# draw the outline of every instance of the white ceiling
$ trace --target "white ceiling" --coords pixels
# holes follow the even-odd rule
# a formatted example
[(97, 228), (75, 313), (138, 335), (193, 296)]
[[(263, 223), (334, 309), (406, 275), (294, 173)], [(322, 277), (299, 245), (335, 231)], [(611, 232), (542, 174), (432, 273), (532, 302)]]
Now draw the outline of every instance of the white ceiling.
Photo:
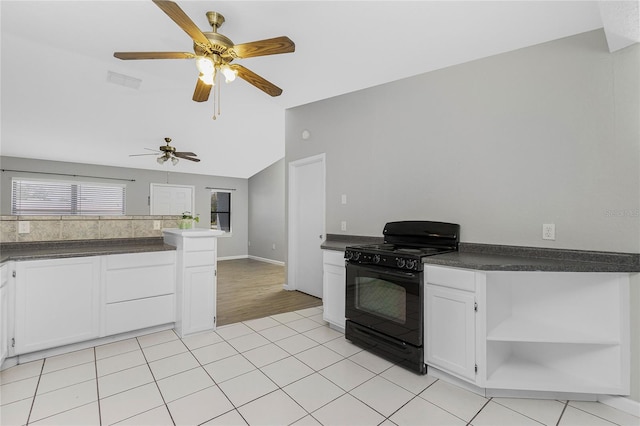
[[(203, 31), (210, 30), (204, 13), (211, 9), (223, 14), (227, 20), (219, 31), (238, 44), (283, 35), (290, 37), (296, 44), (296, 53), (246, 59), (239, 62), (285, 90), (280, 97), (272, 98), (243, 81), (221, 85), (222, 115), (214, 122), (212, 98), (205, 104), (191, 101), (197, 73), (192, 60), (120, 61), (112, 56), (114, 51), (192, 51), (191, 39), (150, 0), (108, 1), (0, 1), (1, 27), (1, 155), (247, 178), (284, 156), (284, 109), (437, 69), (603, 27), (599, 6), (597, 1), (253, 1), (177, 1), (180, 6)], [(171, 137), (179, 150), (196, 152), (202, 160), (199, 164), (182, 161), (176, 166), (156, 164), (153, 156), (128, 157), (159, 146), (165, 136)], [(108, 70), (143, 80), (139, 90), (107, 83)]]

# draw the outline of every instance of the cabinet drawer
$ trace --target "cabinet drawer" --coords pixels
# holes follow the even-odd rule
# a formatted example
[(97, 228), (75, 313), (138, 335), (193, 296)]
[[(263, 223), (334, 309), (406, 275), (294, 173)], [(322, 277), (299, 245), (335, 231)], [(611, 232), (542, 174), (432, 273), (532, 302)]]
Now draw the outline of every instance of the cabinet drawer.
[(205, 251), (191, 252), (185, 253), (185, 258), (184, 262), (186, 267), (199, 266), (203, 266), (214, 265), (216, 260), (216, 254), (214, 250), (210, 251)]
[(323, 250), (323, 263), (333, 265), (345, 267), (344, 251)]
[(216, 238), (184, 238), (184, 251), (193, 251), (216, 250)]
[(475, 291), (475, 274), (473, 271), (461, 269), (440, 267), (436, 266), (427, 266), (426, 269), (425, 279), (426, 283), (469, 291)]
[(110, 270), (106, 271), (105, 281), (106, 291), (106, 303), (110, 303), (143, 298), (162, 295), (171, 294), (175, 293), (175, 266), (171, 264), (157, 266)]
[(176, 255), (175, 251), (159, 251), (155, 252), (133, 253), (110, 255), (106, 256), (106, 269), (109, 270), (116, 269), (135, 268), (147, 266), (157, 266), (175, 263), (175, 259)]
[(105, 330), (106, 335), (111, 335), (134, 330), (175, 322), (175, 300), (173, 295), (165, 295), (156, 297), (109, 304), (106, 307)]

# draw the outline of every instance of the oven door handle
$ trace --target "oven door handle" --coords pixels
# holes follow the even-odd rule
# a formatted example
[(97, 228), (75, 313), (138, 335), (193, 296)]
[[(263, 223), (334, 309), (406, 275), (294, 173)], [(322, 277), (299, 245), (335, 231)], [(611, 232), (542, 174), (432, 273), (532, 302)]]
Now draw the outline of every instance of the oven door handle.
[(347, 262), (347, 267), (351, 266), (359, 269), (366, 270), (390, 276), (406, 279), (416, 279), (416, 274), (412, 272), (399, 271), (377, 266), (364, 266), (356, 264), (351, 264)]

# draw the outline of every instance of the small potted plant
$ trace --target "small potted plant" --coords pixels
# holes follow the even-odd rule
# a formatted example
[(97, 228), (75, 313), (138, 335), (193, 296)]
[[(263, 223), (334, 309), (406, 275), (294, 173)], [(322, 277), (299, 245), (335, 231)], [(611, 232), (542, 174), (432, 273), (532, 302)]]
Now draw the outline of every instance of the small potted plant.
[(187, 211), (182, 213), (182, 217), (181, 218), (178, 222), (179, 226), (179, 229), (192, 229), (194, 226), (194, 222), (198, 223), (199, 221), (199, 215), (193, 216), (190, 214), (192, 213)]

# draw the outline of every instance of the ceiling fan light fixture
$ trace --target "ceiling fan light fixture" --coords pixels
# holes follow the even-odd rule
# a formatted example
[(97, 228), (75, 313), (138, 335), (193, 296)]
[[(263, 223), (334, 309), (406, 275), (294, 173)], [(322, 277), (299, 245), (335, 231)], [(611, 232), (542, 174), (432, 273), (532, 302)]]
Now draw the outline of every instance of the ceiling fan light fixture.
[(237, 70), (234, 70), (230, 68), (227, 64), (223, 64), (225, 65), (220, 66), (220, 70), (225, 77), (226, 84), (227, 83), (233, 82), (236, 78), (238, 74)]
[(179, 161), (179, 159), (175, 157), (172, 157), (171, 160), (173, 165), (175, 166)]
[(158, 164), (162, 165), (163, 164), (167, 161), (167, 158), (164, 156), (160, 156), (162, 157), (158, 157), (157, 160)]
[(199, 72), (204, 75), (208, 75), (212, 76), (215, 72), (215, 66), (214, 62), (212, 58), (207, 56), (201, 56), (196, 59), (196, 66)]
[(214, 82), (215, 74), (205, 74), (201, 73), (199, 76), (199, 79), (204, 83), (209, 86), (214, 85)]

